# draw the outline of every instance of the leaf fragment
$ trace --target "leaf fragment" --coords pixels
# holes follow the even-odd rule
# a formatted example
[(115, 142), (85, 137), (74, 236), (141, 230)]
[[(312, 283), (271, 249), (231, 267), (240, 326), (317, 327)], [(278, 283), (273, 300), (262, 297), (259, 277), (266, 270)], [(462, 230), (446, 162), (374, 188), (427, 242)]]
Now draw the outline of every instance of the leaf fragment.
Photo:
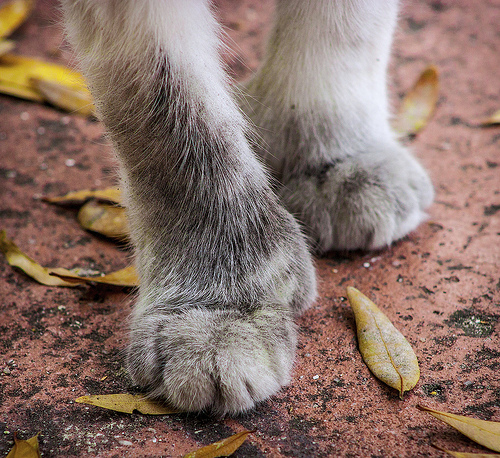
[(423, 71), (414, 85), (406, 95), (403, 100), (393, 123), (393, 127), (398, 134), (402, 136), (414, 135), (424, 127), (429, 121), (435, 110), (439, 94), (439, 79), (437, 69), (433, 66), (429, 66)]
[(115, 411), (125, 413), (132, 413), (135, 411), (148, 415), (162, 415), (179, 413), (179, 411), (170, 408), (146, 398), (142, 395), (135, 395), (127, 393), (119, 393), (117, 394), (83, 396), (75, 399), (75, 402), (80, 403), (87, 404)]
[(216, 442), (187, 454), (182, 458), (210, 458), (227, 457), (233, 454), (246, 440), (249, 434), (256, 432), (254, 431), (242, 431), (223, 440)]
[(118, 204), (122, 203), (121, 191), (115, 187), (111, 187), (100, 190), (83, 190), (71, 192), (61, 196), (48, 197), (43, 197), (43, 200), (50, 203), (59, 204), (81, 204), (93, 198), (100, 200)]
[(459, 415), (438, 411), (421, 405), (417, 406), (420, 410), (428, 412), (436, 418), (446, 423), (477, 443), (485, 447), (495, 451), (500, 452), (500, 422), (487, 421)]
[(95, 116), (95, 109), (90, 92), (86, 87), (68, 86), (52, 81), (48, 81), (38, 78), (31, 78), (32, 86), (44, 97), (44, 99), (53, 105), (69, 112), (75, 112), (85, 116)]
[(4, 4), (0, 9), (0, 38), (8, 36), (23, 23), (31, 12), (34, 6), (34, 0), (12, 0)]
[(99, 233), (108, 237), (122, 240), (128, 238), (129, 233), (128, 228), (126, 214), (124, 208), (91, 200), (82, 206), (78, 213), (77, 218), (80, 224), (84, 229)]
[(17, 439), (16, 433), (14, 433), (14, 447), (11, 449), (6, 458), (39, 458), (41, 457), (39, 449), (38, 434), (29, 439), (25, 440), (21, 440)]
[(393, 325), (374, 303), (358, 290), (352, 287), (347, 287), (347, 293), (348, 299), (355, 316), (359, 349), (365, 362), (373, 374), (383, 382), (399, 391), (401, 399), (404, 392), (413, 388), (419, 380), (420, 372), (417, 358), (412, 348), (406, 339)]
[(481, 126), (485, 127), (500, 124), (500, 110), (498, 110), (482, 121), (480, 123)]
[(71, 283), (80, 284), (90, 282), (126, 287), (135, 287), (139, 286), (139, 278), (134, 266), (130, 266), (105, 275), (89, 277), (87, 276), (81, 276), (62, 268), (54, 268), (50, 269), (50, 275), (57, 277), (67, 282)]
[(69, 111), (76, 111), (80, 108), (82, 114), (93, 113), (93, 106), (89, 105), (91, 101), (89, 92), (84, 79), (81, 74), (64, 66), (26, 57), (7, 53), (0, 56), (0, 92), (14, 96), (40, 102), (47, 101)]
[(5, 256), (10, 265), (21, 269), (29, 276), (42, 284), (49, 286), (57, 286), (72, 287), (86, 283), (91, 282), (127, 287), (134, 287), (139, 285), (139, 279), (134, 267), (130, 266), (112, 273), (106, 275), (93, 277), (80, 276), (69, 270), (62, 268), (51, 268), (43, 267), (35, 261), (22, 252), (14, 242), (7, 237), (6, 233), (3, 229), (0, 233), (0, 250)]

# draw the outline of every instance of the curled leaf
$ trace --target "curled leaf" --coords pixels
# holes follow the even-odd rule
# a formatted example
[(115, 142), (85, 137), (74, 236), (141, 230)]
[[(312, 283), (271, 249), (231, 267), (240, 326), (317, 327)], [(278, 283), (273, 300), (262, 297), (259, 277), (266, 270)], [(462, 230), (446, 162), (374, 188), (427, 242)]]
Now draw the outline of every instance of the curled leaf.
[(430, 66), (424, 70), (411, 90), (405, 96), (398, 112), (394, 119), (393, 126), (396, 132), (403, 136), (415, 134), (425, 126), (434, 112), (437, 102), (439, 94), (439, 81), (437, 69), (433, 66)]
[(121, 193), (119, 189), (114, 187), (106, 188), (105, 189), (92, 191), (93, 190), (82, 190), (68, 193), (62, 196), (48, 197), (44, 197), (43, 200), (50, 203), (61, 204), (81, 204), (93, 198), (96, 199), (113, 203), (120, 204), (122, 201)]
[(84, 229), (99, 233), (111, 238), (122, 239), (126, 239), (129, 234), (125, 209), (122, 207), (114, 206), (91, 200), (81, 207), (77, 217), (80, 224)]
[(9, 35), (24, 22), (32, 10), (34, 5), (34, 0), (11, 0), (0, 7), (0, 39)]
[(248, 435), (256, 431), (243, 431), (233, 435), (221, 441), (216, 442), (187, 454), (182, 458), (210, 458), (227, 457), (232, 455), (245, 441)]
[(139, 280), (135, 268), (131, 266), (106, 275), (93, 277), (80, 276), (69, 270), (62, 268), (51, 268), (43, 267), (35, 261), (22, 252), (12, 240), (7, 237), (6, 232), (2, 230), (0, 233), (0, 250), (5, 256), (10, 265), (21, 269), (29, 276), (42, 284), (50, 286), (59, 286), (72, 287), (86, 283), (91, 282), (127, 287), (134, 287), (139, 285)]
[(495, 451), (500, 452), (500, 422), (495, 422), (482, 420), (435, 410), (419, 405), (418, 407), (420, 410), (428, 412), (436, 418), (446, 423), (454, 428), (477, 443), (485, 447)]
[(379, 310), (377, 306), (358, 290), (352, 287), (347, 287), (347, 295), (355, 316), (359, 348), (364, 361), (375, 376), (388, 385), (398, 390), (401, 398), (404, 392), (413, 388), (419, 380), (420, 372), (417, 358), (411, 346), (402, 334), (395, 328), (387, 317)]
[(41, 457), (39, 449), (38, 434), (35, 436), (27, 440), (21, 440), (17, 439), (16, 433), (14, 433), (14, 440), (15, 444), (8, 454), (6, 458), (39, 458)]
[(118, 393), (120, 394), (99, 395), (83, 396), (76, 399), (75, 402), (80, 403), (87, 404), (115, 411), (125, 413), (132, 413), (135, 411), (148, 415), (161, 415), (178, 413), (180, 412), (148, 399), (141, 395), (136, 395), (125, 393)]

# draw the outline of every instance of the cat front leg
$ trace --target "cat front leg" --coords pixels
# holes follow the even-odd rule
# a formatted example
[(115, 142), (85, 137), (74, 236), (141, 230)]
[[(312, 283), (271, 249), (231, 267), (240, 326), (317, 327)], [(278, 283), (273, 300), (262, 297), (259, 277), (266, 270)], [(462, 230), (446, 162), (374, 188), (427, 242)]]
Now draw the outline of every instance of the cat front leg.
[(243, 412), (273, 394), (289, 380), (297, 338), (294, 320), (315, 298), (315, 271), (297, 222), (281, 206), (269, 186), (266, 175), (250, 149), (246, 136), (246, 125), (228, 90), (228, 84), (219, 59), (219, 28), (206, 1), (64, 0), (63, 4), (68, 32), (119, 160), (122, 182), (141, 284), (132, 316), (127, 365), (134, 382), (148, 389), (153, 397), (165, 400), (175, 407), (187, 411), (209, 410), (221, 415)]
[(398, 142), (390, 127), (386, 80), (387, 66), (397, 15), (398, 2), (394, 0), (365, 1), (361, 0), (278, 0), (275, 25), (270, 38), (267, 54), (260, 69), (246, 87), (249, 96), (242, 102), (242, 107), (259, 128), (261, 142), (259, 152), (281, 184), (278, 191), (289, 210), (304, 223), (315, 242), (317, 251), (381, 248), (413, 231), (426, 216), (424, 211), (433, 200), (433, 189), (427, 173), (409, 151)]

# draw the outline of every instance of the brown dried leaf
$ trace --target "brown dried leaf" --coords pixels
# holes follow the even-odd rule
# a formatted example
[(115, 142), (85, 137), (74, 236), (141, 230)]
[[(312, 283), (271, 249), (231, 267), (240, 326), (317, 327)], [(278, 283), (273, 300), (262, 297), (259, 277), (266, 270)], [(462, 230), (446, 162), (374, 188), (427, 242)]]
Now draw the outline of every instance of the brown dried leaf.
[(43, 200), (50, 203), (59, 204), (82, 204), (92, 198), (121, 205), (122, 201), (121, 191), (116, 187), (104, 188), (106, 189), (91, 191), (93, 190), (82, 190), (68, 193), (62, 196), (44, 197)]
[(0, 10), (0, 39), (9, 35), (24, 22), (33, 9), (34, 4), (34, 0), (13, 0), (3, 4)]
[(493, 114), (482, 121), (481, 120), (480, 125), (486, 127), (495, 125), (500, 124), (500, 109), (493, 113)]
[(388, 385), (398, 390), (401, 398), (404, 392), (413, 388), (419, 380), (420, 374), (418, 361), (412, 348), (403, 335), (394, 327), (390, 321), (380, 310), (377, 306), (358, 290), (352, 287), (347, 287), (347, 295), (355, 316), (359, 349), (366, 364), (375, 376)]
[(114, 206), (92, 200), (82, 206), (77, 217), (80, 224), (84, 229), (99, 233), (108, 237), (123, 240), (128, 238), (129, 234), (125, 209), (122, 207)]
[(92, 405), (111, 410), (124, 413), (132, 413), (135, 411), (148, 415), (162, 415), (179, 413), (179, 411), (174, 410), (148, 399), (141, 395), (136, 395), (125, 393), (121, 393), (119, 394), (99, 395), (83, 396), (76, 399), (74, 402)]
[(449, 413), (437, 411), (424, 406), (419, 405), (418, 407), (420, 410), (428, 412), (436, 418), (446, 423), (456, 429), (469, 438), (479, 444), (494, 451), (500, 452), (500, 422), (487, 421)]
[(80, 276), (69, 270), (62, 268), (51, 268), (43, 267), (35, 261), (22, 252), (13, 241), (6, 236), (6, 232), (2, 230), (0, 233), (0, 250), (5, 256), (10, 265), (21, 269), (28, 275), (40, 283), (49, 286), (60, 286), (71, 287), (91, 282), (127, 287), (134, 287), (139, 285), (139, 279), (133, 266), (128, 267), (106, 275), (94, 277), (90, 277)]
[(434, 112), (437, 102), (439, 94), (439, 81), (437, 69), (433, 66), (430, 66), (424, 70), (411, 90), (407, 93), (393, 122), (393, 128), (399, 135), (404, 136), (415, 134), (425, 126)]
[(221, 441), (216, 442), (187, 454), (182, 458), (210, 458), (227, 457), (233, 454), (245, 441), (248, 435), (256, 431), (243, 431), (233, 435)]
[(447, 450), (436, 445), (437, 444), (432, 444), (433, 446), (434, 447), (456, 458), (499, 458), (500, 456), (499, 454), (481, 453), (463, 452), (453, 451)]
[(15, 432), (14, 434), (14, 440), (15, 444), (8, 454), (6, 458), (41, 458), (39, 449), (38, 436), (39, 434), (27, 440), (18, 440)]

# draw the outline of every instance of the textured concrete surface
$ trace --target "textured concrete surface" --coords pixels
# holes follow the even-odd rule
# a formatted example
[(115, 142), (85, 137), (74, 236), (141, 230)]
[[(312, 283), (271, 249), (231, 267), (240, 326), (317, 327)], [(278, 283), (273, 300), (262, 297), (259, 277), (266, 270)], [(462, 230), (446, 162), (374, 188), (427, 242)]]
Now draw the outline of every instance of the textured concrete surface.
[[(120, 359), (126, 340), (127, 317), (134, 296), (118, 289), (88, 286), (71, 289), (42, 287), (0, 259), (0, 456), (12, 446), (14, 430), (24, 439), (41, 431), (40, 442), (44, 457), (77, 456), (176, 456), (246, 428), (257, 430), (235, 457), (287, 456), (444, 457), (431, 443), (454, 450), (471, 451), (485, 450), (416, 408), (418, 404), (500, 422), (500, 296), (499, 291), (500, 127), (479, 128), (476, 122), (499, 108), (500, 5), (497, 0), (407, 2), (403, 9), (390, 72), (394, 106), (426, 65), (433, 62), (441, 72), (441, 95), (434, 119), (410, 144), (431, 174), (437, 193), (429, 220), (408, 237), (385, 250), (373, 253), (332, 254), (316, 262), (320, 284), (318, 301), (300, 320), (302, 335), (291, 385), (244, 417), (218, 421), (204, 416), (178, 415), (159, 418), (115, 413), (73, 403), (76, 396), (132, 390)], [(50, 206), (37, 199), (42, 195), (114, 184), (115, 166), (100, 124), (47, 107), (0, 95), (0, 225), (30, 255), (46, 265), (77, 266), (108, 271), (126, 266), (130, 253), (105, 240), (83, 232), (76, 224), (74, 211)], [(420, 361), (422, 376), (416, 388), (401, 401), (396, 392), (373, 378), (357, 351), (353, 315), (345, 301), (345, 286), (353, 285), (371, 297), (412, 343)], [(269, 28), (270, 4), (255, 0), (226, 0), (218, 2), (233, 52), (226, 57), (236, 78), (246, 77), (255, 69), (263, 52), (263, 37)], [(54, 1), (39, 1), (34, 15), (15, 35), (17, 52), (71, 65), (72, 58), (63, 41)]]

